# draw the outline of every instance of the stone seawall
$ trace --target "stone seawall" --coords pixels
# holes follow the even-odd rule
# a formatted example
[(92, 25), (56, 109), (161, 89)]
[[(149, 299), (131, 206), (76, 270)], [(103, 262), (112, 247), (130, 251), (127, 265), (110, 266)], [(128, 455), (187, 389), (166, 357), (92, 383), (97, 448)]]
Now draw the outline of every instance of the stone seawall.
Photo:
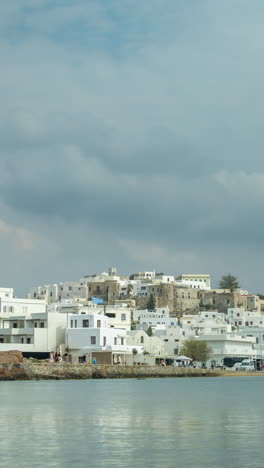
[(78, 379), (131, 378), (144, 378), (177, 377), (210, 377), (222, 375), (218, 370), (185, 368), (138, 366), (93, 366), (85, 364), (63, 364), (41, 363), (0, 363), (0, 381), (21, 380), (55, 380)]

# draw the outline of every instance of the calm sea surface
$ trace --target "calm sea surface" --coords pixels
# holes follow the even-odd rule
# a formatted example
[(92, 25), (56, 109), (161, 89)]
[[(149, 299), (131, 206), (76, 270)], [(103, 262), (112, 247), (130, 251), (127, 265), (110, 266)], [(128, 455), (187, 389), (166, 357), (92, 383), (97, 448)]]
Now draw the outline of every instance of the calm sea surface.
[(204, 378), (129, 380), (109, 380), (22, 382), (0, 382), (0, 466), (5, 468), (40, 467), (114, 467), (205, 468), (224, 467), (264, 467), (264, 377), (224, 378)]

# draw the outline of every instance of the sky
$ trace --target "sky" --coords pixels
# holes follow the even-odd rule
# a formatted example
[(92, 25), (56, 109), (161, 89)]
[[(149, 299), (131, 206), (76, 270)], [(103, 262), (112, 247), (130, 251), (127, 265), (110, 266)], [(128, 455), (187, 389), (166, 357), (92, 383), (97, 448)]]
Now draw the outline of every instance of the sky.
[(103, 272), (113, 265), (122, 274), (154, 270), (170, 274), (193, 273), (211, 273), (214, 287), (223, 274), (231, 273), (238, 277), (241, 286), (253, 293), (263, 293), (263, 251), (264, 225), (262, 211), (264, 200), (264, 119), (263, 0), (198, 0), (32, 0), (9, 0), (0, 4), (0, 249), (1, 256), (0, 287), (14, 287), (17, 295), (25, 294), (35, 285), (78, 280), (84, 275)]

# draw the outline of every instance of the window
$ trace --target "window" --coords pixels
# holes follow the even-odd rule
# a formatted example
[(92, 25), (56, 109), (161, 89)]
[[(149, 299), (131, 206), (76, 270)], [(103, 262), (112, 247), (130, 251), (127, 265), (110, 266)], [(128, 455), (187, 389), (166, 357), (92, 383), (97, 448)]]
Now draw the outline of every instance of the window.
[(27, 344), (31, 344), (31, 338), (27, 338)]
[(127, 314), (123, 313), (121, 315), (121, 320), (124, 321), (126, 320), (126, 315)]
[(168, 342), (168, 339), (164, 339), (164, 342)]
[(5, 306), (3, 306), (3, 312), (6, 312), (7, 311), (7, 307)]
[(239, 321), (239, 325), (242, 325), (242, 321)]
[(88, 328), (89, 326), (89, 320), (88, 319), (84, 319), (82, 322), (83, 328)]
[(105, 348), (106, 344), (106, 337), (103, 337), (103, 345)]
[(34, 292), (33, 297), (36, 298), (36, 292)]
[(121, 338), (121, 345), (124, 345), (124, 338)]
[(175, 348), (174, 351), (174, 355), (178, 355), (178, 348)]
[(9, 308), (9, 312), (13, 312), (14, 310), (13, 306), (10, 306)]
[(250, 325), (253, 325), (253, 321), (250, 321)]
[(259, 342), (259, 338), (257, 336), (256, 338), (256, 344), (260, 343)]
[(73, 320), (71, 320), (70, 324), (70, 328), (73, 328)]
[(77, 320), (75, 320), (75, 328), (77, 328)]
[(240, 313), (237, 313), (237, 317), (241, 316), (240, 315)]
[(23, 345), (24, 342), (24, 338), (21, 338), (21, 342)]
[(72, 291), (72, 286), (69, 286), (69, 291)]
[(97, 328), (101, 328), (101, 320), (97, 320)]
[(51, 298), (53, 294), (51, 290), (50, 295)]
[(117, 345), (117, 338), (115, 336), (114, 341), (114, 345)]
[(94, 345), (96, 344), (96, 336), (91, 336), (91, 344)]
[(247, 320), (245, 323), (245, 326), (248, 326), (249, 324), (249, 322)]
[(142, 336), (141, 335), (140, 340), (141, 344), (145, 343), (144, 342), (144, 337)]
[(40, 324), (40, 328), (44, 328), (44, 322), (41, 322)]
[(34, 323), (34, 328), (37, 328), (37, 322)]
[(17, 328), (17, 324), (18, 323), (14, 322), (13, 321), (12, 328)]

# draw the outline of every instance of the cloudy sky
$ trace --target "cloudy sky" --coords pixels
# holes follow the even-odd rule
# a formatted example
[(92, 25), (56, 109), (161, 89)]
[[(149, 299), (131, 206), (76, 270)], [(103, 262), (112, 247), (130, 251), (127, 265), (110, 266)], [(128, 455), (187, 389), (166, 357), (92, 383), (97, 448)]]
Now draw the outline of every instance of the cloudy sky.
[(11, 0), (0, 2), (0, 245), (1, 256), (0, 285), (14, 287), (17, 294), (23, 294), (34, 285), (78, 279), (83, 275), (103, 271), (113, 264), (122, 274), (153, 269), (174, 274), (187, 273), (211, 273), (215, 285), (223, 274), (230, 272), (238, 276), (242, 286), (253, 292), (264, 292), (263, 278), (264, 124), (263, 0), (88, 0)]

